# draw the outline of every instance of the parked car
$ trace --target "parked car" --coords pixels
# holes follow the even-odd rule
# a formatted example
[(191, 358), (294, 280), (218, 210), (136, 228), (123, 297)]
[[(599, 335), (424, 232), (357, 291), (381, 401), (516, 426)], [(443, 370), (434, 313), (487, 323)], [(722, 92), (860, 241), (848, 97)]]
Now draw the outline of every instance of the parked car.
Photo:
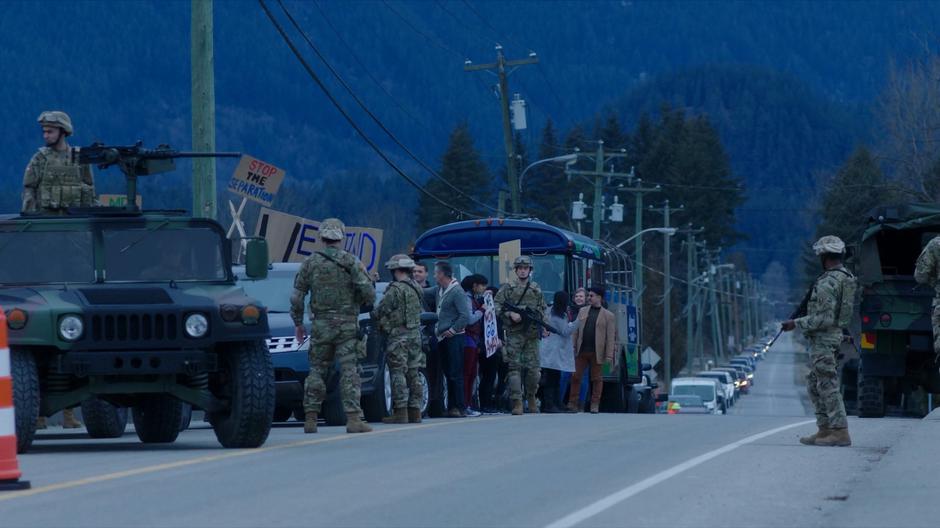
[[(267, 341), (275, 371), (276, 402), (274, 421), (286, 421), (292, 416), (302, 422), (304, 414), (302, 407), (305, 380), (309, 372), (309, 338), (299, 343), (294, 336), (295, 327), (290, 315), (290, 297), (295, 276), (301, 263), (272, 263), (266, 279), (256, 280), (246, 277), (243, 266), (234, 267), (239, 283), (249, 295), (257, 296), (268, 308), (268, 318), (272, 337)], [(385, 363), (384, 336), (371, 325), (367, 309), (359, 317), (359, 323), (367, 336), (367, 357), (360, 363), (361, 391), (361, 404), (367, 421), (379, 421), (391, 411), (391, 387), (389, 371)], [(321, 415), (328, 425), (344, 425), (346, 419), (339, 390), (339, 364), (327, 380), (327, 396), (322, 406)], [(428, 357), (428, 367), (420, 372), (425, 393), (423, 413), (441, 396), (441, 390), (432, 390), (428, 382), (428, 373), (440, 370), (436, 356), (430, 352), (430, 345), (425, 337), (424, 347)], [(432, 325), (436, 320), (435, 313), (422, 314), (422, 325)], [(381, 300), (388, 283), (376, 284), (377, 303)]]
[(707, 371), (696, 373), (696, 377), (705, 378), (712, 378), (718, 380), (722, 388), (725, 400), (731, 407), (736, 403), (736, 398), (735, 378), (729, 372)]
[(665, 407), (667, 414), (713, 414), (701, 397), (693, 394), (684, 394), (682, 395), (671, 395)]
[(719, 383), (714, 378), (694, 378), (677, 378), (673, 380), (670, 392), (670, 400), (678, 396), (693, 395), (701, 398), (705, 406), (713, 414), (723, 414), (722, 401), (719, 401), (721, 391)]
[(739, 358), (733, 359), (728, 362), (733, 366), (740, 366), (745, 372), (750, 385), (753, 386), (754, 384), (754, 373), (755, 369), (748, 364), (747, 360)]
[(750, 384), (746, 373), (742, 366), (722, 365), (711, 370), (722, 371), (726, 371), (732, 374), (736, 377), (736, 385), (740, 393), (744, 394), (748, 394), (750, 389)]

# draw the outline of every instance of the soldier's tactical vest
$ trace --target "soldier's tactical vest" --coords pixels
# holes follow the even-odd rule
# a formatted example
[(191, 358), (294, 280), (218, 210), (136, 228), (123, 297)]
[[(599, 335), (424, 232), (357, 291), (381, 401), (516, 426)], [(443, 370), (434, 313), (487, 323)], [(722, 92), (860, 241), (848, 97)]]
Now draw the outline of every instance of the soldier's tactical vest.
[(69, 155), (56, 153), (44, 146), (40, 151), (44, 162), (42, 175), (38, 185), (37, 191), (41, 210), (47, 210), (64, 209), (70, 207), (91, 206), (94, 202), (94, 191), (92, 187), (82, 181), (82, 167), (71, 161)]
[(857, 282), (854, 276), (844, 270), (838, 270), (831, 272), (836, 274), (842, 287), (836, 317), (836, 323), (839, 328), (848, 328), (851, 324), (854, 313), (855, 296), (857, 289)]
[[(410, 284), (401, 281), (397, 281), (389, 284), (389, 291), (393, 288), (397, 290), (402, 300), (401, 306), (389, 313), (388, 317), (381, 323), (386, 331), (404, 327), (410, 330), (419, 328), (420, 324), (420, 317), (422, 310), (422, 298), (419, 294), (420, 288), (415, 284)], [(390, 293), (386, 291), (386, 296)]]

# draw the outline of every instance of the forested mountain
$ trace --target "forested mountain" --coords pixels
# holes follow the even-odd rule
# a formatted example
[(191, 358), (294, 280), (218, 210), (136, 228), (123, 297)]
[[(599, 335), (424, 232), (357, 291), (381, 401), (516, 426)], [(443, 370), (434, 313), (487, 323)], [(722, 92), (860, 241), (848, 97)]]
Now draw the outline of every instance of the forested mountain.
[[(480, 63), (494, 60), (493, 44), (500, 42), (511, 59), (537, 51), (540, 65), (523, 67), (511, 74), (511, 87), (528, 101), (529, 127), (521, 136), (530, 154), (537, 152), (543, 125), (551, 116), (560, 139), (579, 123), (590, 136), (595, 122), (612, 109), (630, 135), (642, 113), (656, 114), (664, 102), (709, 119), (723, 141), (734, 175), (744, 183), (748, 201), (738, 209), (739, 230), (751, 238), (742, 242), (754, 270), (760, 273), (773, 258), (792, 268), (797, 244), (813, 234), (812, 219), (803, 214), (816, 199), (822, 173), (840, 165), (856, 145), (876, 135), (868, 109), (883, 87), (889, 63), (921, 52), (940, 26), (940, 4), (933, 2), (583, 2), (415, 0), (284, 2), (326, 58), (397, 138), (438, 171), (452, 130), (463, 121), (491, 174), (502, 174), (502, 136), (491, 74), (463, 72), (465, 58)], [(0, 160), (9, 175), (1, 180), (3, 211), (16, 210), (22, 169), (41, 140), (34, 120), (42, 109), (57, 108), (71, 112), (76, 128), (74, 143), (143, 141), (188, 148), (190, 131), (189, 2), (95, 1), (4, 2), (0, 25), (0, 60), (5, 81), (0, 87), (0, 117), (7, 130)], [(288, 178), (275, 207), (312, 218), (340, 215), (350, 223), (386, 228), (386, 251), (400, 249), (415, 237), (417, 194), (370, 151), (300, 68), (255, 1), (215, 0), (215, 52), (218, 149), (244, 151), (286, 168)], [(359, 112), (296, 32), (289, 30), (315, 69), (363, 128), (419, 182), (429, 177)], [(175, 175), (141, 183), (147, 206), (190, 207), (187, 164)], [(112, 192), (121, 188), (117, 173), (98, 174), (99, 187)], [(235, 165), (219, 162), (220, 190)], [(287, 24), (275, 1), (267, 4)], [(640, 175), (654, 182), (657, 174)]]

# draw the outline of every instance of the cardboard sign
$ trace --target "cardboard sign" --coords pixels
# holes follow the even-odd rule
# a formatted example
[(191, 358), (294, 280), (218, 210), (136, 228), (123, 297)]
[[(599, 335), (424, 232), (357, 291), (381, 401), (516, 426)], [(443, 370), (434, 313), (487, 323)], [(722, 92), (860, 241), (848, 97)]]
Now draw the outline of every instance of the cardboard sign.
[(505, 242), (499, 244), (499, 284), (507, 284), (513, 276), (513, 262), (517, 257), (521, 256), (521, 240), (513, 240)]
[(247, 155), (243, 154), (228, 186), (228, 190), (266, 206), (270, 206), (286, 174), (283, 170), (272, 165)]
[(492, 292), (488, 290), (484, 292), (484, 307), (485, 311), (483, 320), (484, 322), (484, 339), (486, 350), (486, 357), (489, 358), (496, 353), (500, 344), (497, 327), (496, 311)]
[[(265, 238), (268, 244), (270, 262), (301, 262), (318, 250), (324, 247), (319, 237), (319, 221), (311, 220), (262, 207), (255, 235)], [(383, 233), (381, 229), (347, 226), (344, 249), (358, 257), (365, 265), (369, 272), (377, 270), (380, 264), (380, 255)]]
[[(98, 196), (98, 202), (100, 206), (107, 207), (125, 207), (127, 204), (127, 196), (123, 194), (103, 194)], [(135, 201), (138, 208), (142, 208), (142, 196), (138, 194)]]

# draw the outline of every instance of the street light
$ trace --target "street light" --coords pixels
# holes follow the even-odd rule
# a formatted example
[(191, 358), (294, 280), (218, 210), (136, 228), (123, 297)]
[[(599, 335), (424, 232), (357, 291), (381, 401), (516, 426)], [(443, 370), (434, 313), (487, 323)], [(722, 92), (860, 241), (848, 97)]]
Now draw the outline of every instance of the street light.
[(651, 228), (645, 229), (637, 233), (616, 245), (617, 249), (628, 243), (648, 232), (657, 232), (665, 234), (668, 236), (672, 236), (676, 233), (677, 229), (675, 228), (669, 228), (660, 227), (656, 228)]
[(524, 177), (527, 171), (534, 167), (545, 163), (556, 162), (565, 162), (566, 167), (570, 166), (577, 162), (579, 154), (575, 153), (538, 160), (532, 163), (525, 168), (520, 175), (519, 180), (519, 191), (522, 193)]

